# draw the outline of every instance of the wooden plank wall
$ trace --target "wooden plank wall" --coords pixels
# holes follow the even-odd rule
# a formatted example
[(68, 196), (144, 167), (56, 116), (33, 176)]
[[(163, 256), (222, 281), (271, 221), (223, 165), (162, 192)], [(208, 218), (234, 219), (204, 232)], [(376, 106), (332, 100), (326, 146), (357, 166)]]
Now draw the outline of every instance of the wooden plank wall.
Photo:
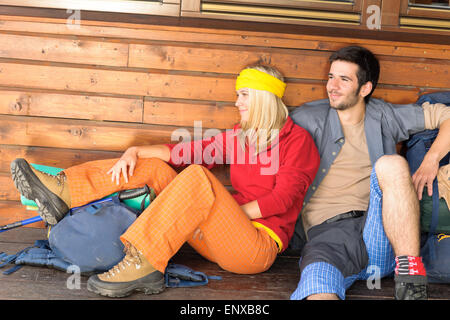
[[(222, 129), (229, 128), (238, 121), (238, 114), (234, 107), (234, 84), (237, 73), (246, 65), (261, 62), (278, 67), (286, 76), (288, 84), (285, 101), (290, 106), (297, 106), (305, 102), (326, 97), (324, 88), (328, 69), (327, 59), (332, 51), (349, 44), (365, 45), (379, 57), (382, 69), (380, 83), (374, 95), (394, 103), (413, 103), (422, 92), (446, 89), (450, 87), (450, 45), (441, 45), (347, 38), (223, 30), (200, 28), (82, 21), (78, 28), (69, 27), (63, 19), (0, 16), (0, 225), (35, 215), (19, 204), (19, 195), (10, 179), (9, 164), (14, 158), (25, 157), (32, 162), (64, 168), (90, 160), (118, 157), (128, 146), (170, 142), (173, 130), (185, 128), (192, 134), (194, 121), (202, 121), (202, 129), (213, 128)], [(215, 171), (225, 184), (230, 184), (225, 169)]]

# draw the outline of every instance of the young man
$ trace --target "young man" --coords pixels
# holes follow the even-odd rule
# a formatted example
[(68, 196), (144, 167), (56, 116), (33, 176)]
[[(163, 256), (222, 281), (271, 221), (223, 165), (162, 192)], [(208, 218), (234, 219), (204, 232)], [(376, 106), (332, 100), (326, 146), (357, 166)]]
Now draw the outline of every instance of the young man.
[[(394, 105), (370, 97), (377, 84), (380, 69), (378, 61), (370, 51), (362, 47), (352, 46), (338, 50), (330, 58), (330, 68), (327, 86), (328, 99), (311, 102), (295, 109), (290, 116), (295, 122), (310, 132), (319, 150), (321, 163), (317, 174), (305, 197), (304, 206), (296, 228), (296, 235), (306, 232), (307, 242), (303, 249), (300, 261), (301, 276), (298, 286), (290, 299), (345, 299), (345, 291), (355, 280), (388, 275), (395, 271), (395, 299), (427, 299), (426, 272), (420, 257), (419, 200), (425, 185), (431, 185), (438, 171), (439, 161), (450, 150), (450, 110), (441, 104), (407, 105)], [(406, 160), (396, 153), (396, 143), (407, 140), (412, 133), (439, 127), (441, 131), (415, 175), (411, 178)], [(428, 193), (433, 192), (430, 186)]]

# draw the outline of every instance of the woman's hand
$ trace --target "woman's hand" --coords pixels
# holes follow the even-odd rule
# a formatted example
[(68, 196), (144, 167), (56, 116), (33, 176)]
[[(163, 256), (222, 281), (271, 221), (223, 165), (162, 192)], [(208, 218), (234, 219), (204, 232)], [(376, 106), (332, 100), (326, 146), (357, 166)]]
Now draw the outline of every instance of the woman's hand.
[(111, 178), (112, 182), (116, 181), (118, 186), (120, 182), (120, 175), (123, 175), (126, 183), (128, 183), (128, 177), (133, 175), (134, 169), (135, 169), (138, 158), (144, 159), (147, 158), (158, 158), (166, 162), (170, 160), (170, 149), (165, 145), (150, 145), (146, 146), (137, 146), (128, 148), (117, 162), (107, 173), (112, 175)]
[(120, 175), (122, 174), (124, 178), (126, 183), (128, 183), (128, 176), (132, 176), (138, 159), (137, 150), (135, 147), (129, 147), (124, 153), (121, 157), (116, 163), (106, 174), (111, 174), (111, 180), (113, 183), (115, 179), (117, 185), (119, 185), (120, 179)]
[(197, 228), (194, 232), (192, 238), (193, 239), (195, 239), (197, 237), (199, 241), (203, 240), (203, 233), (200, 228)]
[(262, 218), (262, 216), (257, 200), (253, 200), (253, 201), (247, 203), (241, 206), (241, 208), (250, 220), (259, 219), (257, 218)]

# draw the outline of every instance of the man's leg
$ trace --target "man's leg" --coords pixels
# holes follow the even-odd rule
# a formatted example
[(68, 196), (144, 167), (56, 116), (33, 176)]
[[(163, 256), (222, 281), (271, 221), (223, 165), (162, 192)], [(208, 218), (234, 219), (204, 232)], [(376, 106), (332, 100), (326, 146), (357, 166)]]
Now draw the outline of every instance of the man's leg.
[(381, 157), (375, 165), (375, 171), (382, 194), (382, 218), (385, 233), (393, 249), (396, 256), (395, 279), (396, 284), (395, 289), (395, 299), (426, 299), (427, 295), (426, 288), (427, 279), (425, 269), (420, 256), (420, 211), (419, 202), (414, 189), (407, 162), (403, 157), (395, 155)]
[(321, 261), (309, 264), (302, 270), (299, 283), (296, 289), (292, 294), (290, 298), (292, 300), (301, 300), (305, 299), (312, 300), (330, 300), (345, 299), (344, 277), (340, 271), (336, 267), (329, 263)]
[(338, 298), (336, 294), (322, 293), (320, 294), (314, 294), (307, 297), (307, 300), (338, 300)]
[(348, 287), (350, 282), (348, 278), (356, 279), (356, 275), (360, 273), (366, 266), (369, 258), (367, 253), (362, 234), (362, 230), (365, 218), (361, 217), (358, 218), (341, 220), (330, 223), (325, 222), (312, 228), (308, 231), (308, 236), (309, 240), (302, 250), (300, 265), (301, 277), (297, 288), (290, 299), (338, 299), (345, 300), (345, 291)]
[(407, 162), (403, 157), (396, 155), (384, 156), (376, 162), (375, 169), (378, 180), (383, 196), (382, 213), (385, 232), (397, 256), (409, 255), (410, 256), (419, 256), (420, 246), (420, 230), (419, 219), (420, 211), (419, 202), (412, 181)]
[[(373, 276), (374, 269), (380, 277), (384, 277), (394, 272), (395, 262), (393, 243), (400, 254), (418, 254), (419, 249), (418, 214), (418, 208), (414, 207), (414, 200), (408, 205), (407, 197), (415, 196), (415, 192), (410, 193), (411, 189), (401, 192), (410, 181), (407, 162), (397, 156), (386, 156), (379, 159), (371, 175), (370, 190), (370, 201), (363, 233), (363, 237), (369, 258), (368, 267), (362, 271), (359, 275), (347, 277), (342, 280), (331, 281), (329, 275), (324, 282), (335, 283), (334, 287), (340, 287), (343, 281), (342, 287), (346, 289), (357, 279), (364, 280)], [(299, 286), (291, 298), (296, 299), (305, 297), (308, 293), (302, 288), (317, 287), (309, 284), (306, 277), (300, 281)], [(323, 267), (319, 268), (326, 271), (327, 275), (333, 274), (337, 275), (336, 279), (340, 279), (339, 272), (329, 264), (329, 270)], [(386, 182), (388, 174), (393, 175), (397, 181), (390, 181)], [(311, 298), (332, 298), (330, 296), (316, 295), (311, 295)], [(378, 178), (384, 181), (384, 191), (382, 192)], [(318, 275), (325, 272), (304, 272), (314, 274), (316, 278), (321, 279)], [(407, 243), (403, 243), (404, 239), (413, 238)], [(408, 234), (408, 238), (403, 237), (403, 233), (416, 233)], [(389, 183), (397, 183), (401, 186), (394, 186)], [(338, 295), (344, 297), (344, 292)], [(399, 210), (398, 216), (395, 215)], [(316, 280), (310, 283), (316, 283)]]

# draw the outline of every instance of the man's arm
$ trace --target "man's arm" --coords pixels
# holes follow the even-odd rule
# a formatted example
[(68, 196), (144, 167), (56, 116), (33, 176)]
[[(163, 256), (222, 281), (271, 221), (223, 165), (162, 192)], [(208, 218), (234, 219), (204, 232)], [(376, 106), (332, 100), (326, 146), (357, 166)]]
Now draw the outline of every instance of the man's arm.
[(421, 165), (412, 177), (414, 186), (420, 201), (425, 184), (428, 190), (428, 195), (432, 196), (432, 184), (437, 175), (439, 168), (439, 162), (450, 150), (450, 119), (446, 119), (440, 126), (438, 135), (426, 155)]

